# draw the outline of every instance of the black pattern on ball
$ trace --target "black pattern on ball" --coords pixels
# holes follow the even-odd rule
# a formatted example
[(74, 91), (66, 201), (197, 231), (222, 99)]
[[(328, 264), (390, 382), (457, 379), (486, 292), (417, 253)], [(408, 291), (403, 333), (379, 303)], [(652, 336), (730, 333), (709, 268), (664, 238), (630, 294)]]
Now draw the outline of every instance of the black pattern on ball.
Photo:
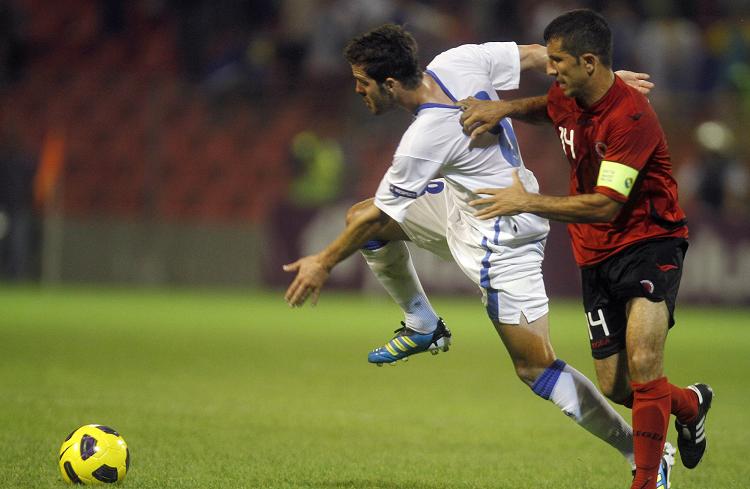
[(68, 461), (67, 460), (64, 464), (64, 468), (67, 475), (70, 480), (75, 484), (82, 484), (82, 483), (80, 479), (72, 467), (72, 464)]
[(101, 425), (97, 425), (96, 427), (100, 430), (106, 433), (111, 434), (115, 436), (120, 436), (118, 432), (112, 428), (107, 426)]
[(96, 439), (88, 435), (83, 435), (80, 445), (80, 451), (81, 459), (85, 461), (96, 453), (96, 446), (97, 442)]
[(116, 468), (107, 465), (103, 465), (92, 473), (93, 477), (98, 480), (105, 483), (112, 483), (117, 482), (118, 475)]

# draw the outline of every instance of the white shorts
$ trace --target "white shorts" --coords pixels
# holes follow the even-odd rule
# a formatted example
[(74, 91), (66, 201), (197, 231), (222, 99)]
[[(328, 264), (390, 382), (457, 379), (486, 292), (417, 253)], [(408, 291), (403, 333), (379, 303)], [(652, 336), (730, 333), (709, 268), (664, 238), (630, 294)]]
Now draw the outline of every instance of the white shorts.
[(456, 216), (452, 210), (444, 185), (439, 185), (440, 179), (429, 185), (427, 191), (409, 206), (404, 222), (400, 224), (413, 243), (445, 259), (453, 259), (467, 276), (478, 285), (483, 295), (483, 301), (490, 319), (505, 324), (519, 324), (522, 313), (529, 323), (548, 313), (548, 301), (543, 280), (542, 267), (546, 237), (532, 241), (507, 245), (497, 244)]

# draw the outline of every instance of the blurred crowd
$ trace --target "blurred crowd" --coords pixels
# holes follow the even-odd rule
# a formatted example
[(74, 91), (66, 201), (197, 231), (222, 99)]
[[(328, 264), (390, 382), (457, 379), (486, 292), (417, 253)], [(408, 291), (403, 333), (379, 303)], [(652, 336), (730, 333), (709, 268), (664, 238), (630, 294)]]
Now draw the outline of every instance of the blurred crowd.
[[(614, 67), (648, 72), (657, 86), (651, 97), (669, 138), (684, 205), (689, 212), (750, 217), (750, 145), (744, 135), (750, 125), (750, 0), (522, 0), (131, 0), (0, 0), (0, 96), (3, 108), (0, 136), (0, 238), (4, 276), (23, 277), (32, 273), (27, 254), (36, 241), (33, 218), (51, 210), (74, 216), (104, 215), (155, 219), (200, 219), (263, 222), (344, 200), (360, 199), (372, 194), (408, 121), (408, 114), (372, 118), (357, 98), (340, 50), (349, 38), (385, 22), (405, 23), (420, 43), (422, 61), (426, 64), (434, 55), (455, 45), (493, 40), (541, 43), (544, 26), (561, 11), (586, 6), (603, 12), (615, 33)], [(518, 126), (523, 157), (548, 192), (565, 192), (565, 168), (549, 129)], [(523, 78), (523, 89), (509, 97), (542, 93), (550, 81), (540, 74)], [(63, 135), (58, 157), (42, 158), (52, 135)], [(52, 179), (57, 192), (43, 192), (42, 178)]]

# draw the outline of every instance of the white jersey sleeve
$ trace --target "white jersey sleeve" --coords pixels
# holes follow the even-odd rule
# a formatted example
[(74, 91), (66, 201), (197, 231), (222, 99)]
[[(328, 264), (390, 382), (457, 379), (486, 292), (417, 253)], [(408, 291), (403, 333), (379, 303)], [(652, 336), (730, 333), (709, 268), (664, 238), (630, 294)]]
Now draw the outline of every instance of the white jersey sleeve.
[(512, 90), (518, 88), (520, 80), (520, 54), (516, 42), (490, 42), (482, 44), (467, 44), (446, 51), (437, 56), (428, 66), (428, 70), (435, 70), (442, 75), (447, 71), (459, 76), (478, 76), (485, 79), (489, 78), (495, 90)]
[(395, 155), (391, 166), (381, 181), (376, 193), (375, 206), (387, 214), (396, 221), (400, 223), (404, 221), (408, 207), (423, 193), (429, 182), (438, 175), (441, 165), (434, 161)]
[(408, 206), (421, 195), (431, 180), (438, 176), (445, 162), (450, 160), (449, 155), (458, 128), (453, 128), (455, 124), (435, 123), (435, 114), (430, 114), (416, 119), (404, 134), (396, 151), (391, 165), (381, 181), (375, 196), (375, 205), (398, 222), (403, 222)]

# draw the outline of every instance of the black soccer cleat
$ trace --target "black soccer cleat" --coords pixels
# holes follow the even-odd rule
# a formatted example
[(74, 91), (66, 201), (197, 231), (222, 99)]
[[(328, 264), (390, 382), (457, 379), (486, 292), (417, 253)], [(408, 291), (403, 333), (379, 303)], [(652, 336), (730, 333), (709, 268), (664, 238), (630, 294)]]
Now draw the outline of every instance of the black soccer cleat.
[(713, 395), (713, 391), (709, 385), (697, 383), (687, 387), (696, 393), (698, 398), (698, 414), (692, 422), (683, 424), (676, 420), (675, 425), (678, 435), (678, 440), (677, 442), (682, 463), (686, 468), (691, 469), (695, 468), (699, 463), (703, 456), (707, 446), (705, 429), (707, 414), (711, 406)]

